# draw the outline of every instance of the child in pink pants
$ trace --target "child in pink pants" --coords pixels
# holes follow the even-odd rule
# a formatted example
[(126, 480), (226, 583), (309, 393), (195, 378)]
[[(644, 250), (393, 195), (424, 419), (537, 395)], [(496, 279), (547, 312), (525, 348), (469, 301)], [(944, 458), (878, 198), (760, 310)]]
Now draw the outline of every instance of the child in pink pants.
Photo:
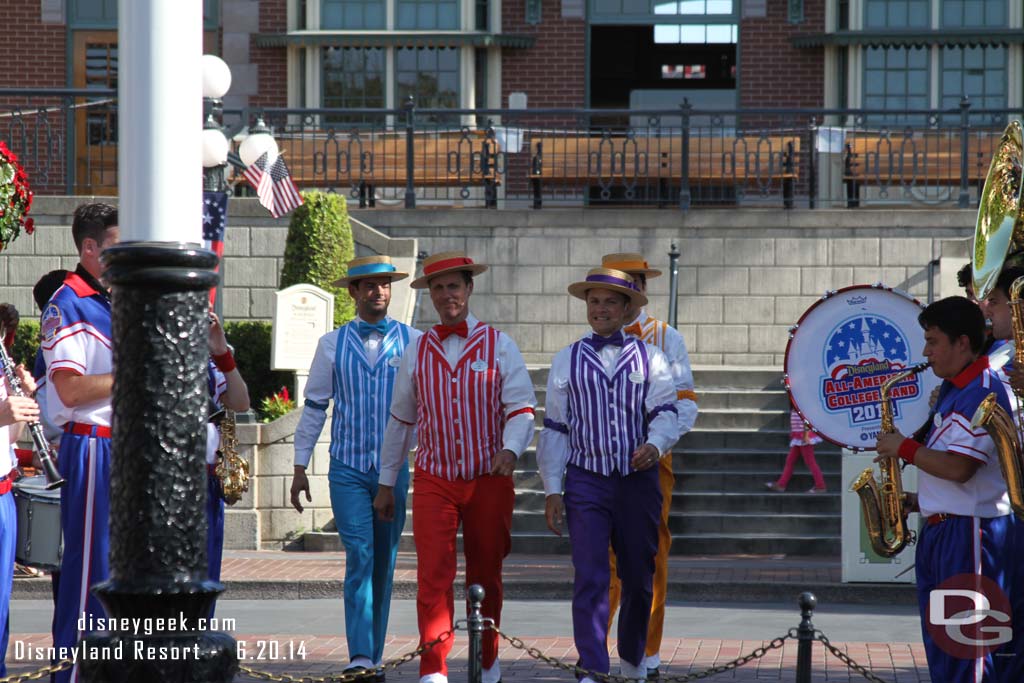
[(780, 492), (785, 491), (792, 474), (798, 455), (802, 457), (814, 479), (814, 487), (807, 492), (812, 493), (822, 493), (826, 491), (826, 485), (821, 471), (815, 460), (814, 451), (814, 444), (821, 443), (822, 439), (803, 419), (795, 409), (791, 409), (791, 417), (790, 450), (786, 459), (783, 471), (777, 481), (768, 482), (764, 485), (770, 490)]

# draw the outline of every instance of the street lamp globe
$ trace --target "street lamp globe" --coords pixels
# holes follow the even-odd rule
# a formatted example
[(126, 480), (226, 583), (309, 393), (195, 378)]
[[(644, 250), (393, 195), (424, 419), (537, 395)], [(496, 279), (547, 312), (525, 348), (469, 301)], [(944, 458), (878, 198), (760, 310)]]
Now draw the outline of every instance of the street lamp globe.
[(202, 132), (202, 162), (204, 168), (211, 168), (226, 165), (229, 151), (229, 142), (221, 130), (214, 123), (214, 127), (206, 127)]
[(221, 99), (226, 94), (230, 87), (232, 78), (230, 68), (222, 59), (214, 55), (202, 55), (202, 74), (203, 98)]
[(243, 164), (248, 167), (257, 161), (266, 152), (268, 166), (275, 160), (278, 154), (278, 146), (265, 123), (259, 118), (256, 124), (242, 142), (239, 147), (239, 155)]

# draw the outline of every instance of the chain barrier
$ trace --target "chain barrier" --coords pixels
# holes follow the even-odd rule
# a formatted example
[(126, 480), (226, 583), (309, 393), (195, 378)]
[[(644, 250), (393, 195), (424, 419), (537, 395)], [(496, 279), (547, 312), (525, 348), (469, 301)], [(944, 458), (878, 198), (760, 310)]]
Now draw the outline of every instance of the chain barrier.
[(73, 668), (74, 662), (71, 658), (66, 658), (54, 664), (51, 664), (31, 672), (0, 678), (0, 683), (20, 683), (23, 681), (44, 680), (48, 680), (52, 674)]
[(365, 683), (372, 680), (379, 673), (383, 673), (390, 669), (393, 670), (413, 660), (451, 638), (454, 633), (454, 628), (443, 633), (438, 637), (399, 657), (385, 662), (377, 667), (350, 673), (329, 674), (325, 676), (308, 676), (294, 677), (287, 674), (274, 674), (257, 670), (246, 666), (239, 666), (240, 672), (259, 680), (274, 681), (280, 683)]
[(815, 640), (821, 642), (826, 649), (834, 656), (841, 661), (851, 670), (859, 674), (866, 679), (875, 683), (887, 683), (885, 680), (880, 678), (865, 667), (859, 664), (838, 648), (830, 643), (826, 635), (822, 631), (815, 630), (814, 635)]

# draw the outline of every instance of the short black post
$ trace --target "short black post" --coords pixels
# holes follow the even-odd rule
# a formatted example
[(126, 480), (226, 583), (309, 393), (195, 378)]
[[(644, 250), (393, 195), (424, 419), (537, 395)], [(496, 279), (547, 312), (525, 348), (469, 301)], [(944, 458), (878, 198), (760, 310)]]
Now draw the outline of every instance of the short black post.
[(812, 665), (812, 645), (814, 641), (815, 631), (811, 618), (817, 603), (816, 597), (811, 592), (805, 592), (800, 595), (799, 600), (802, 620), (797, 630), (798, 636), (796, 683), (811, 683)]
[(783, 180), (783, 190), (784, 208), (788, 209), (792, 209), (794, 204), (794, 182), (793, 177), (795, 173), (795, 158), (794, 145), (792, 141), (786, 142), (786, 150), (783, 155), (783, 169), (785, 176)]
[(403, 103), (403, 108), (406, 113), (406, 173), (405, 208), (416, 208), (416, 201), (414, 179), (415, 164), (414, 163), (414, 140), (415, 118), (415, 102), (414, 98), (411, 94), (405, 103)]
[(960, 129), (960, 192), (958, 200), (958, 207), (963, 209), (970, 208), (970, 197), (968, 171), (969, 165), (969, 145), (970, 125), (969, 121), (970, 113), (970, 102), (966, 94), (960, 101), (961, 124)]
[(481, 683), (482, 677), (482, 640), (484, 628), (484, 620), (481, 610), (482, 602), (485, 596), (485, 592), (481, 585), (474, 584), (469, 587), (467, 592), (470, 608), (467, 620), (467, 625), (469, 633), (468, 664), (468, 683)]
[(93, 633), (82, 640), (87, 651), (110, 652), (110, 657), (85, 658), (79, 665), (83, 680), (92, 683), (165, 683), (190, 681), (231, 682), (238, 669), (236, 643), (228, 634), (197, 629), (224, 586), (207, 578), (205, 498), (206, 486), (205, 446), (208, 291), (217, 282), (215, 254), (194, 244), (127, 242), (107, 249), (103, 255), (105, 274), (112, 287), (113, 356), (114, 368), (112, 462), (110, 484), (110, 579), (92, 588), (110, 617), (129, 623), (158, 624), (145, 629)]
[(668, 253), (670, 260), (669, 301), (669, 309), (668, 313), (669, 321), (669, 326), (673, 328), (677, 328), (678, 266), (678, 261), (681, 254), (675, 242), (671, 243), (671, 249)]

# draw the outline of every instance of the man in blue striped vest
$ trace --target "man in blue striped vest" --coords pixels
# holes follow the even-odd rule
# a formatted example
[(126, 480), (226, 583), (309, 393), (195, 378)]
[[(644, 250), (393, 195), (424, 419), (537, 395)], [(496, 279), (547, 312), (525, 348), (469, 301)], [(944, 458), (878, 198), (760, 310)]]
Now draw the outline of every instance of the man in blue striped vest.
[[(661, 454), (669, 451), (679, 436), (675, 387), (670, 362), (661, 350), (621, 330), (648, 301), (629, 274), (614, 269), (598, 268), (591, 270), (584, 281), (569, 285), (569, 294), (586, 301), (587, 316), (593, 332), (554, 355), (548, 380), (544, 427), (537, 449), (537, 459), (546, 494), (546, 517), (549, 528), (560, 536), (563, 510), (570, 535), (575, 575), (572, 610), (575, 643), (582, 669), (600, 674), (609, 673), (610, 665), (606, 643), (609, 612), (609, 545), (615, 553), (622, 589), (618, 631), (618, 646), (621, 674), (629, 678), (646, 679), (645, 650), (653, 593), (653, 581), (662, 498), (657, 467)], [(587, 675), (583, 683), (594, 681)]]
[(346, 552), (346, 572), (344, 588), (345, 622), (351, 664), (344, 670), (351, 673), (373, 668), (381, 663), (386, 636), (395, 561), (405, 518), (405, 502), (409, 480), (408, 469), (403, 467), (394, 486), (395, 514), (391, 522), (375, 518), (372, 504), (378, 488), (380, 446), (388, 419), (395, 376), (406, 347), (422, 333), (387, 316), (392, 283), (409, 275), (397, 271), (387, 255), (357, 258), (349, 263), (348, 275), (334, 284), (347, 287), (356, 305), (357, 318), (320, 338), (306, 385), (304, 410), (295, 434), (294, 474), (290, 492), (292, 505), (302, 513), (301, 492), (311, 502), (306, 470), (326, 419), (326, 411), (331, 399), (334, 403), (331, 428), (329, 479), (331, 503), (337, 528)]

